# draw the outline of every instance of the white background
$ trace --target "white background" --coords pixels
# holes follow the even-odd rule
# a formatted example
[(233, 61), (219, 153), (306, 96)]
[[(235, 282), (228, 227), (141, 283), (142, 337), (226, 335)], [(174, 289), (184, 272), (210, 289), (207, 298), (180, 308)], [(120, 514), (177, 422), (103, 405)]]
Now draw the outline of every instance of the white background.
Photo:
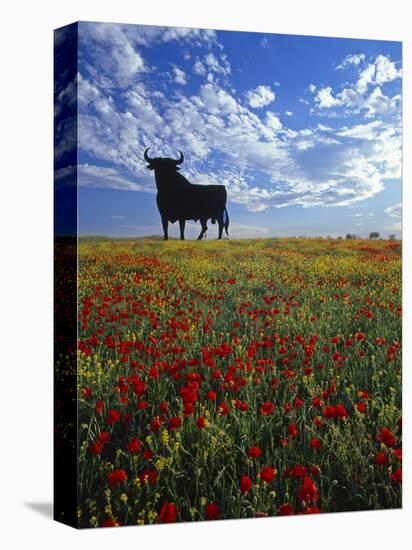
[(1, 115), (0, 119), (1, 153), (0, 188), (1, 192), (0, 345), (0, 542), (3, 548), (55, 548), (69, 549), (98, 548), (195, 548), (240, 549), (281, 547), (305, 549), (357, 549), (406, 548), (406, 533), (411, 533), (410, 456), (410, 352), (407, 345), (410, 341), (410, 279), (404, 282), (404, 424), (405, 428), (404, 507), (401, 511), (351, 513), (305, 517), (223, 521), (219, 522), (79, 531), (51, 522), (52, 474), (52, 29), (77, 20), (108, 21), (345, 37), (402, 40), (404, 56), (404, 205), (404, 232), (405, 276), (411, 266), (410, 220), (411, 124), (411, 67), (412, 35), (407, 1), (356, 1), (286, 0), (282, 2), (255, 0), (249, 2), (214, 0), (193, 1), (177, 0), (134, 1), (112, 0), (20, 1), (2, 2), (0, 39), (1, 65)]

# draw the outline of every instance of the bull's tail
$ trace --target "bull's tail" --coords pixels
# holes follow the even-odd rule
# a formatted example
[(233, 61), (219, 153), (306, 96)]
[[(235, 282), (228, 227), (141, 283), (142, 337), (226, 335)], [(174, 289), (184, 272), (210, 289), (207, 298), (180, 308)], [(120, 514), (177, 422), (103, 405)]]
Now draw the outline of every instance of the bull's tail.
[(229, 235), (228, 231), (229, 227), (229, 218), (228, 213), (226, 207), (225, 207), (224, 211), (225, 217), (224, 228), (227, 235), (228, 237)]

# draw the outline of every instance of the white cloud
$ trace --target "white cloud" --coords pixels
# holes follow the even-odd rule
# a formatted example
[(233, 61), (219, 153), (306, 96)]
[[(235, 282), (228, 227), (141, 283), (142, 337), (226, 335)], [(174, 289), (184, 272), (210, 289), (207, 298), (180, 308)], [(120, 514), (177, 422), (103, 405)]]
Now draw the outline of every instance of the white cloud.
[(365, 101), (363, 107), (367, 109), (367, 116), (384, 115), (396, 112), (398, 111), (401, 103), (401, 95), (396, 95), (391, 98), (386, 96), (382, 93), (381, 89), (378, 85), (373, 91), (370, 95)]
[(263, 37), (260, 43), (261, 47), (265, 49), (271, 48), (270, 47), (270, 42), (267, 37)]
[(81, 187), (97, 187), (108, 188), (126, 191), (138, 191), (155, 192), (154, 186), (149, 184), (147, 185), (143, 185), (126, 177), (121, 174), (114, 168), (103, 167), (86, 164), (78, 165), (78, 182)]
[(385, 229), (389, 231), (393, 231), (400, 232), (402, 231), (402, 222), (394, 222), (396, 223), (389, 224), (385, 226)]
[(227, 75), (231, 74), (231, 68), (229, 63), (225, 55), (221, 54), (219, 59), (212, 53), (208, 53), (204, 58), (203, 62), (207, 69), (218, 74)]
[(308, 87), (310, 92), (313, 93), (315, 93), (317, 88), (314, 84), (310, 83)]
[(376, 69), (374, 64), (369, 64), (365, 69), (360, 72), (359, 78), (355, 86), (356, 90), (361, 94), (365, 93), (369, 85), (374, 82), (375, 73)]
[(286, 110), (285, 113), (285, 115), (289, 117), (293, 116), (294, 113), (292, 111)]
[(276, 131), (276, 130), (280, 130), (283, 126), (279, 118), (273, 113), (269, 111), (266, 114), (266, 124), (271, 128)]
[(320, 109), (326, 108), (329, 109), (329, 108), (341, 105), (341, 101), (337, 98), (332, 96), (332, 88), (330, 87), (319, 89), (315, 97), (315, 101), (318, 105)]
[(139, 125), (145, 129), (150, 130), (157, 127), (162, 123), (162, 119), (150, 100), (147, 97), (142, 86), (139, 86), (132, 89), (125, 94), (126, 100), (131, 113), (139, 120)]
[(402, 203), (398, 203), (388, 207), (384, 210), (385, 213), (391, 217), (397, 218), (402, 216)]
[(258, 85), (254, 90), (249, 90), (246, 94), (246, 98), (249, 105), (253, 108), (261, 108), (269, 104), (275, 100), (275, 93), (268, 86), (262, 85)]
[(376, 72), (375, 76), (375, 80), (377, 84), (381, 84), (400, 78), (402, 74), (401, 70), (397, 70), (394, 62), (388, 58), (380, 54), (375, 61)]
[[(96, 77), (81, 77), (79, 88), (79, 140), (81, 150), (96, 158), (93, 165), (82, 165), (78, 174), (84, 185), (150, 192), (154, 191), (153, 173), (147, 171), (142, 156), (147, 146), (158, 156), (174, 156), (177, 149), (185, 151), (185, 161), (181, 171), (193, 183), (227, 185), (230, 201), (243, 205), (250, 211), (258, 212), (271, 208), (299, 205), (304, 207), (351, 205), (373, 196), (383, 189), (385, 179), (400, 177), (401, 137), (398, 119), (370, 121), (366, 124), (333, 124), (334, 128), (319, 124), (311, 128), (291, 129), (281, 122), (277, 114), (264, 110), (255, 112), (242, 103), (232, 88), (227, 83), (227, 70), (220, 54), (195, 60), (205, 69), (203, 76), (210, 75), (215, 80), (202, 84), (198, 90), (184, 96), (174, 85), (172, 97), (167, 88), (151, 90), (150, 79), (145, 83), (133, 81), (116, 95), (95, 72)], [(322, 111), (336, 107), (363, 110), (366, 115), (377, 116), (385, 111), (383, 104), (388, 99), (374, 91), (363, 96), (349, 85), (340, 92), (334, 92), (331, 87), (317, 89), (314, 85), (314, 101)], [(262, 85), (248, 92), (249, 106), (257, 109), (274, 101), (276, 95), (269, 87)], [(149, 42), (154, 39), (149, 33), (144, 38)], [(172, 39), (186, 39), (186, 34)], [(113, 168), (107, 168), (107, 163), (113, 163)], [(287, 111), (284, 115), (291, 116), (293, 112)]]
[[(343, 115), (364, 111), (365, 116), (370, 118), (379, 115), (388, 115), (399, 111), (401, 96), (398, 94), (391, 97), (385, 95), (380, 88), (383, 84), (400, 78), (402, 74), (401, 69), (397, 69), (395, 63), (388, 57), (379, 54), (367, 66), (360, 70), (356, 81), (351, 84), (346, 83), (344, 88), (340, 91), (334, 90), (329, 86), (319, 89), (314, 100), (320, 110), (329, 110), (328, 116), (336, 116), (335, 108), (344, 108)], [(341, 69), (351, 65), (357, 67), (365, 62), (365, 54), (354, 54), (345, 58), (336, 68)], [(313, 93), (317, 90), (313, 84), (308, 87)], [(372, 92), (368, 92), (372, 86)]]
[(198, 59), (197, 59), (193, 67), (193, 72), (198, 75), (206, 75), (206, 69), (203, 63)]
[(339, 136), (349, 137), (357, 139), (370, 141), (371, 140), (375, 140), (378, 136), (384, 124), (382, 121), (376, 121), (378, 120), (365, 124), (359, 124), (349, 127), (343, 127), (338, 133)]
[(357, 54), (347, 55), (343, 60), (337, 67), (336, 65), (336, 70), (344, 69), (352, 65), (353, 66), (357, 66), (362, 62), (365, 60), (365, 54), (361, 53), (362, 54)]
[(179, 68), (175, 66), (174, 65), (173, 70), (174, 80), (177, 84), (184, 85), (187, 83), (187, 78), (185, 72)]
[(136, 47), (135, 42), (125, 26), (106, 23), (81, 23), (81, 34), (83, 39), (88, 43), (89, 53), (92, 57), (94, 61), (94, 65), (99, 69), (110, 79), (114, 79), (118, 85), (125, 86), (134, 81), (138, 74), (147, 70), (142, 57)]
[(201, 87), (200, 94), (208, 111), (213, 114), (224, 114), (235, 113), (237, 109), (237, 104), (235, 100), (232, 96), (222, 89), (220, 89), (211, 84), (206, 84)]

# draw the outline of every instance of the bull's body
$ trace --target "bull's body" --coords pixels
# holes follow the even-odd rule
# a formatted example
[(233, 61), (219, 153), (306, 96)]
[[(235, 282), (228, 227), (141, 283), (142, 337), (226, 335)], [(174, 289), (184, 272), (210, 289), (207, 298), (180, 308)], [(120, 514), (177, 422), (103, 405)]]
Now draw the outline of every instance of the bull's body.
[(166, 158), (160, 158), (150, 159), (145, 151), (145, 158), (149, 164), (149, 168), (154, 170), (157, 189), (157, 205), (161, 216), (164, 233), (164, 239), (168, 240), (168, 223), (179, 221), (181, 238), (183, 241), (186, 220), (200, 221), (202, 229), (198, 239), (202, 239), (207, 229), (207, 220), (211, 219), (213, 223), (218, 222), (220, 240), (224, 229), (228, 235), (229, 219), (226, 208), (227, 193), (224, 185), (201, 185), (191, 184), (184, 176), (179, 173), (176, 165), (183, 161), (183, 154), (180, 161)]
[(161, 217), (167, 218), (169, 222), (174, 223), (180, 219), (197, 221), (203, 219), (211, 219), (216, 220), (223, 212), (225, 208), (227, 197), (225, 186), (215, 185), (198, 185), (192, 184), (185, 188), (179, 188), (171, 192), (166, 191), (157, 193), (157, 204)]

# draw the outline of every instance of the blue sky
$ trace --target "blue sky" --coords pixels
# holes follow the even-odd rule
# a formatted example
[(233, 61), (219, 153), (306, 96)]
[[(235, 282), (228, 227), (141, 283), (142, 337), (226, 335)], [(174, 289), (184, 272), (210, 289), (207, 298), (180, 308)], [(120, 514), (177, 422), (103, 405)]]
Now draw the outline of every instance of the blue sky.
[[(384, 237), (390, 233), (401, 234), (401, 111), (402, 57), (401, 42), (379, 41), (95, 23), (79, 23), (78, 130), (79, 231), (83, 235), (137, 236), (161, 234), (160, 220), (155, 201), (154, 173), (147, 170), (143, 157), (144, 148), (151, 147), (151, 156), (177, 156), (180, 148), (186, 155), (181, 171), (193, 183), (220, 183), (226, 185), (232, 237), (343, 235), (349, 232), (364, 236), (377, 229)], [(57, 178), (64, 182), (71, 170), (70, 165), (60, 168)], [(188, 238), (198, 234), (199, 228), (189, 223)], [(209, 238), (215, 237), (216, 227), (209, 228)], [(170, 235), (179, 235), (176, 223)]]

